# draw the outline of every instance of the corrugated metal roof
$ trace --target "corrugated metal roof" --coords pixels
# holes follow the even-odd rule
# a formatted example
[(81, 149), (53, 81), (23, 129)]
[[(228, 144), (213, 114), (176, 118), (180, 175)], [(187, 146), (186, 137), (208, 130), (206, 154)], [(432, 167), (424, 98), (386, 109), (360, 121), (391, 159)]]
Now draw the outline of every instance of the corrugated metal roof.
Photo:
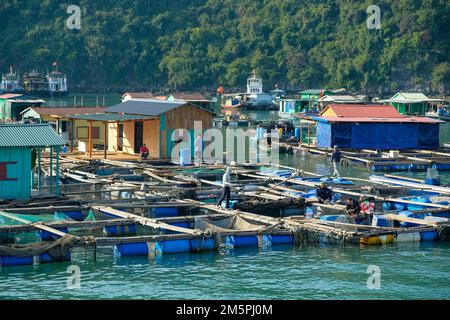
[(127, 96), (128, 96), (132, 99), (137, 99), (141, 98), (146, 99), (154, 98), (153, 94), (152, 94), (149, 92), (127, 92), (122, 95), (122, 98), (124, 98)]
[(0, 147), (36, 147), (59, 146), (63, 145), (64, 143), (60, 137), (55, 132), (49, 124), (5, 124), (0, 126)]
[(391, 99), (394, 100), (406, 100), (415, 101), (413, 100), (420, 101), (427, 101), (428, 99), (428, 97), (422, 93), (417, 93), (403, 92), (399, 92)]
[(132, 115), (113, 113), (109, 113), (107, 114), (95, 114), (77, 115), (69, 116), (66, 118), (73, 119), (92, 121), (111, 122), (116, 122), (120, 121), (121, 122), (126, 121), (141, 120), (152, 119), (156, 117), (150, 116), (136, 115)]
[(322, 111), (322, 115), (329, 107), (335, 112), (338, 117), (347, 118), (401, 118), (402, 116), (393, 106), (389, 105), (372, 105), (350, 104), (331, 104), (326, 108)]
[(176, 100), (188, 101), (205, 102), (209, 102), (209, 101), (204, 95), (197, 93), (175, 93), (171, 96)]
[(363, 123), (367, 122), (374, 123), (372, 122), (389, 123), (424, 123), (433, 124), (444, 123), (445, 121), (424, 117), (410, 117), (390, 118), (386, 118), (356, 117), (351, 118), (333, 117), (313, 117), (314, 120), (321, 122), (358, 122)]
[[(178, 107), (189, 104), (184, 101), (173, 101), (171, 102), (154, 99), (156, 100), (130, 100), (111, 107), (106, 110), (107, 112), (116, 113), (130, 114), (135, 115), (158, 116)], [(192, 105), (198, 108), (212, 113), (211, 111), (201, 108), (195, 105)]]
[(61, 116), (81, 114), (85, 114), (104, 113), (107, 108), (97, 107), (30, 107), (22, 112), (22, 114), (26, 112), (30, 109), (34, 110), (38, 114), (42, 116), (46, 116), (51, 115)]

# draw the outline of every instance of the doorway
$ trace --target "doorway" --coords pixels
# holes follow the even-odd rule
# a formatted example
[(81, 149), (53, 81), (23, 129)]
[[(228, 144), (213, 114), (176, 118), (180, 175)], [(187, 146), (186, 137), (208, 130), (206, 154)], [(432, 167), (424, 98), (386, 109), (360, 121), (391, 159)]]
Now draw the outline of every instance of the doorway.
[(139, 154), (139, 150), (140, 148), (143, 144), (143, 123), (142, 121), (140, 122), (135, 122), (134, 143), (134, 152), (138, 154)]

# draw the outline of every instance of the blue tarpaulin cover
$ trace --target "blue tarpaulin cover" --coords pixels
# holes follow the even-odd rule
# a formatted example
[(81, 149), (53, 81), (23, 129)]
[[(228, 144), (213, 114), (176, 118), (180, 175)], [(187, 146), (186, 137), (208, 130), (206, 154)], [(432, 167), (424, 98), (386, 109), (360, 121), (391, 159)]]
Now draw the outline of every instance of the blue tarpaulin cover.
[(342, 123), (321, 122), (321, 121), (317, 123), (317, 143), (318, 147), (329, 148), (337, 144), (340, 148), (371, 149), (411, 149), (415, 148), (422, 149), (430, 149), (439, 147), (439, 124), (409, 123), (384, 123), (380, 122), (372, 123)]

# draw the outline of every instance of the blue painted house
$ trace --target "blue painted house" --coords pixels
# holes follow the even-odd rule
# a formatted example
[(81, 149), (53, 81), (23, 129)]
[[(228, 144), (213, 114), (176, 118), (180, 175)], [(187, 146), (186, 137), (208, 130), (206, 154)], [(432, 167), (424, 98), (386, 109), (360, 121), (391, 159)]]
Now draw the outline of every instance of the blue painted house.
[(439, 125), (444, 122), (442, 121), (424, 117), (410, 117), (401, 115), (393, 106), (385, 105), (353, 105), (331, 105), (322, 111), (321, 116), (312, 118), (316, 121), (317, 143), (317, 147), (324, 148), (330, 148), (337, 144), (340, 148), (357, 149), (378, 149), (382, 150), (421, 149), (434, 149), (439, 147)]
[[(50, 156), (51, 170), (55, 165), (57, 174), (56, 181), (59, 181), (58, 173), (59, 171), (59, 154), (60, 146), (64, 143), (61, 139), (48, 124), (5, 124), (0, 126), (0, 200), (28, 200), (31, 196), (31, 191), (33, 187), (33, 170), (36, 166), (37, 172), (37, 186), (40, 190), (42, 176), (40, 166), (41, 153), (45, 149), (50, 150)], [(50, 193), (59, 193), (58, 183), (54, 187), (50, 184)], [(53, 156), (56, 152), (56, 158)], [(53, 181), (52, 176), (50, 181)]]

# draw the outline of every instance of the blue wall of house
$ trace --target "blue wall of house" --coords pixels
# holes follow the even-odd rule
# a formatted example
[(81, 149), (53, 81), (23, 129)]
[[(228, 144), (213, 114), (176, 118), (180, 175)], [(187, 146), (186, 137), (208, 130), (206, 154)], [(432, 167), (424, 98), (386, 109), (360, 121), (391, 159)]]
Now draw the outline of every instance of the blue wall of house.
[(0, 148), (0, 164), (7, 162), (17, 162), (15, 163), (7, 164), (7, 168), (6, 175), (8, 179), (15, 179), (13, 180), (0, 180), (0, 199), (6, 199), (4, 200), (12, 199), (25, 200), (30, 198), (31, 192), (31, 149), (27, 147), (10, 147), (6, 148)]

